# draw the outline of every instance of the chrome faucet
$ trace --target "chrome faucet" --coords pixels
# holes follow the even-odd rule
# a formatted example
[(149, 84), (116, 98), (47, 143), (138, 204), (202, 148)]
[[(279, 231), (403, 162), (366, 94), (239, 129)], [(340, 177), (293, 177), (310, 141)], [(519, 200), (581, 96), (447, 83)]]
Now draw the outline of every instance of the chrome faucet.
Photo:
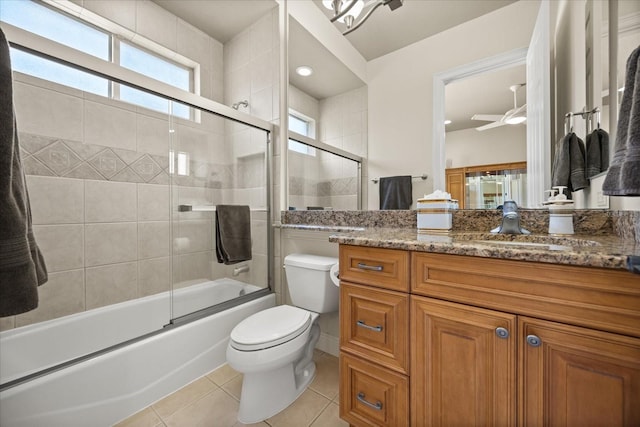
[(505, 201), (503, 205), (503, 216), (501, 226), (491, 230), (492, 233), (509, 234), (524, 234), (526, 235), (531, 234), (530, 231), (520, 227), (520, 218), (518, 212), (518, 207), (515, 201)]

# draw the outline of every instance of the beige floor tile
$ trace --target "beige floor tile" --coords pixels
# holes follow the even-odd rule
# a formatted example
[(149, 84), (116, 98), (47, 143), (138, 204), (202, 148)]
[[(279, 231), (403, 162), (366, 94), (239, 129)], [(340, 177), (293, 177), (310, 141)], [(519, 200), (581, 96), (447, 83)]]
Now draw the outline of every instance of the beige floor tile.
[(330, 400), (308, 388), (297, 400), (288, 407), (274, 416), (265, 421), (272, 427), (300, 427), (309, 426), (330, 403)]
[(237, 414), (239, 403), (221, 389), (218, 388), (200, 399), (184, 407), (168, 417), (164, 419), (166, 426), (171, 427), (233, 427), (237, 422)]
[(350, 425), (348, 423), (340, 419), (339, 414), (339, 406), (335, 403), (331, 403), (318, 417), (311, 425), (310, 427), (347, 427)]
[(194, 402), (218, 387), (218, 386), (206, 377), (202, 377), (152, 405), (152, 406), (163, 420), (177, 411)]
[(243, 375), (240, 374), (224, 384), (222, 387), (223, 389), (237, 400), (240, 400), (243, 379)]
[(206, 375), (212, 381), (219, 386), (221, 386), (234, 378), (241, 374), (236, 371), (227, 364), (226, 364)]
[(251, 424), (245, 424), (241, 423), (238, 421), (237, 423), (232, 426), (235, 427), (271, 427), (265, 422), (263, 422)]
[(151, 427), (162, 426), (164, 425), (159, 417), (151, 407), (147, 407), (147, 408), (135, 414), (119, 423), (114, 426), (116, 427)]
[(310, 386), (310, 388), (331, 400), (335, 398), (338, 394), (339, 380), (339, 371), (338, 358), (327, 353), (326, 353), (315, 359), (316, 365), (316, 376)]

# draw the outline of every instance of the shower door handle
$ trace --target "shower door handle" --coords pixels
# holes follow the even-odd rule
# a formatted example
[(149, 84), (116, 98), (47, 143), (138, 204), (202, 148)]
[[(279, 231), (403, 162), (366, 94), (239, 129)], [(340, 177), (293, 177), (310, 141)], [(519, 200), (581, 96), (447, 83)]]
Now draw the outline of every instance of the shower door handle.
[(357, 320), (356, 325), (357, 323), (357, 326), (377, 332), (381, 332), (383, 328), (383, 327), (379, 325), (375, 326), (371, 326), (360, 320)]
[(371, 266), (361, 262), (357, 264), (357, 267), (360, 269), (374, 271), (381, 271), (383, 270), (383, 266), (380, 265), (376, 266)]

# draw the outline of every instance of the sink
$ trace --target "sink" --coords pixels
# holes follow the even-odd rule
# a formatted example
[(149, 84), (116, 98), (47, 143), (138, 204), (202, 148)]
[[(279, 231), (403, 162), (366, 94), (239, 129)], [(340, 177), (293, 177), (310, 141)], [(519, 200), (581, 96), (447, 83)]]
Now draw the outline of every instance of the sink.
[(577, 247), (589, 247), (600, 246), (600, 243), (592, 240), (567, 236), (533, 235), (507, 234), (481, 233), (462, 233), (454, 238), (458, 241), (466, 241), (496, 245), (546, 247), (553, 250), (566, 250)]

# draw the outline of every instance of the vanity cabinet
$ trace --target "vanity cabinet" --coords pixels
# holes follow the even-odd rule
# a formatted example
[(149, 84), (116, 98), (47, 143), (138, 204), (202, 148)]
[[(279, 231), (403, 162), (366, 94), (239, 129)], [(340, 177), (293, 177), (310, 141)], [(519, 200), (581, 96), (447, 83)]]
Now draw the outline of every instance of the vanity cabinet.
[[(340, 248), (341, 276), (340, 416), (354, 426), (410, 426), (458, 425), (527, 426), (555, 425), (632, 426), (640, 424), (640, 278), (626, 271), (510, 260), (351, 246), (342, 244)], [(397, 278), (386, 283), (378, 278), (377, 273)], [(389, 264), (373, 264), (374, 260), (387, 260)], [(404, 266), (410, 266), (405, 277)], [(366, 327), (358, 326), (359, 319)]]
[(352, 425), (361, 426), (379, 426), (400, 427), (409, 425), (409, 284), (410, 252), (403, 251), (340, 245), (340, 416)]
[(633, 274), (622, 271), (494, 259), (414, 252), (412, 256), (411, 337), (411, 409), (413, 426), (449, 425), (521, 425), (630, 426), (640, 425), (640, 335), (640, 280)]

